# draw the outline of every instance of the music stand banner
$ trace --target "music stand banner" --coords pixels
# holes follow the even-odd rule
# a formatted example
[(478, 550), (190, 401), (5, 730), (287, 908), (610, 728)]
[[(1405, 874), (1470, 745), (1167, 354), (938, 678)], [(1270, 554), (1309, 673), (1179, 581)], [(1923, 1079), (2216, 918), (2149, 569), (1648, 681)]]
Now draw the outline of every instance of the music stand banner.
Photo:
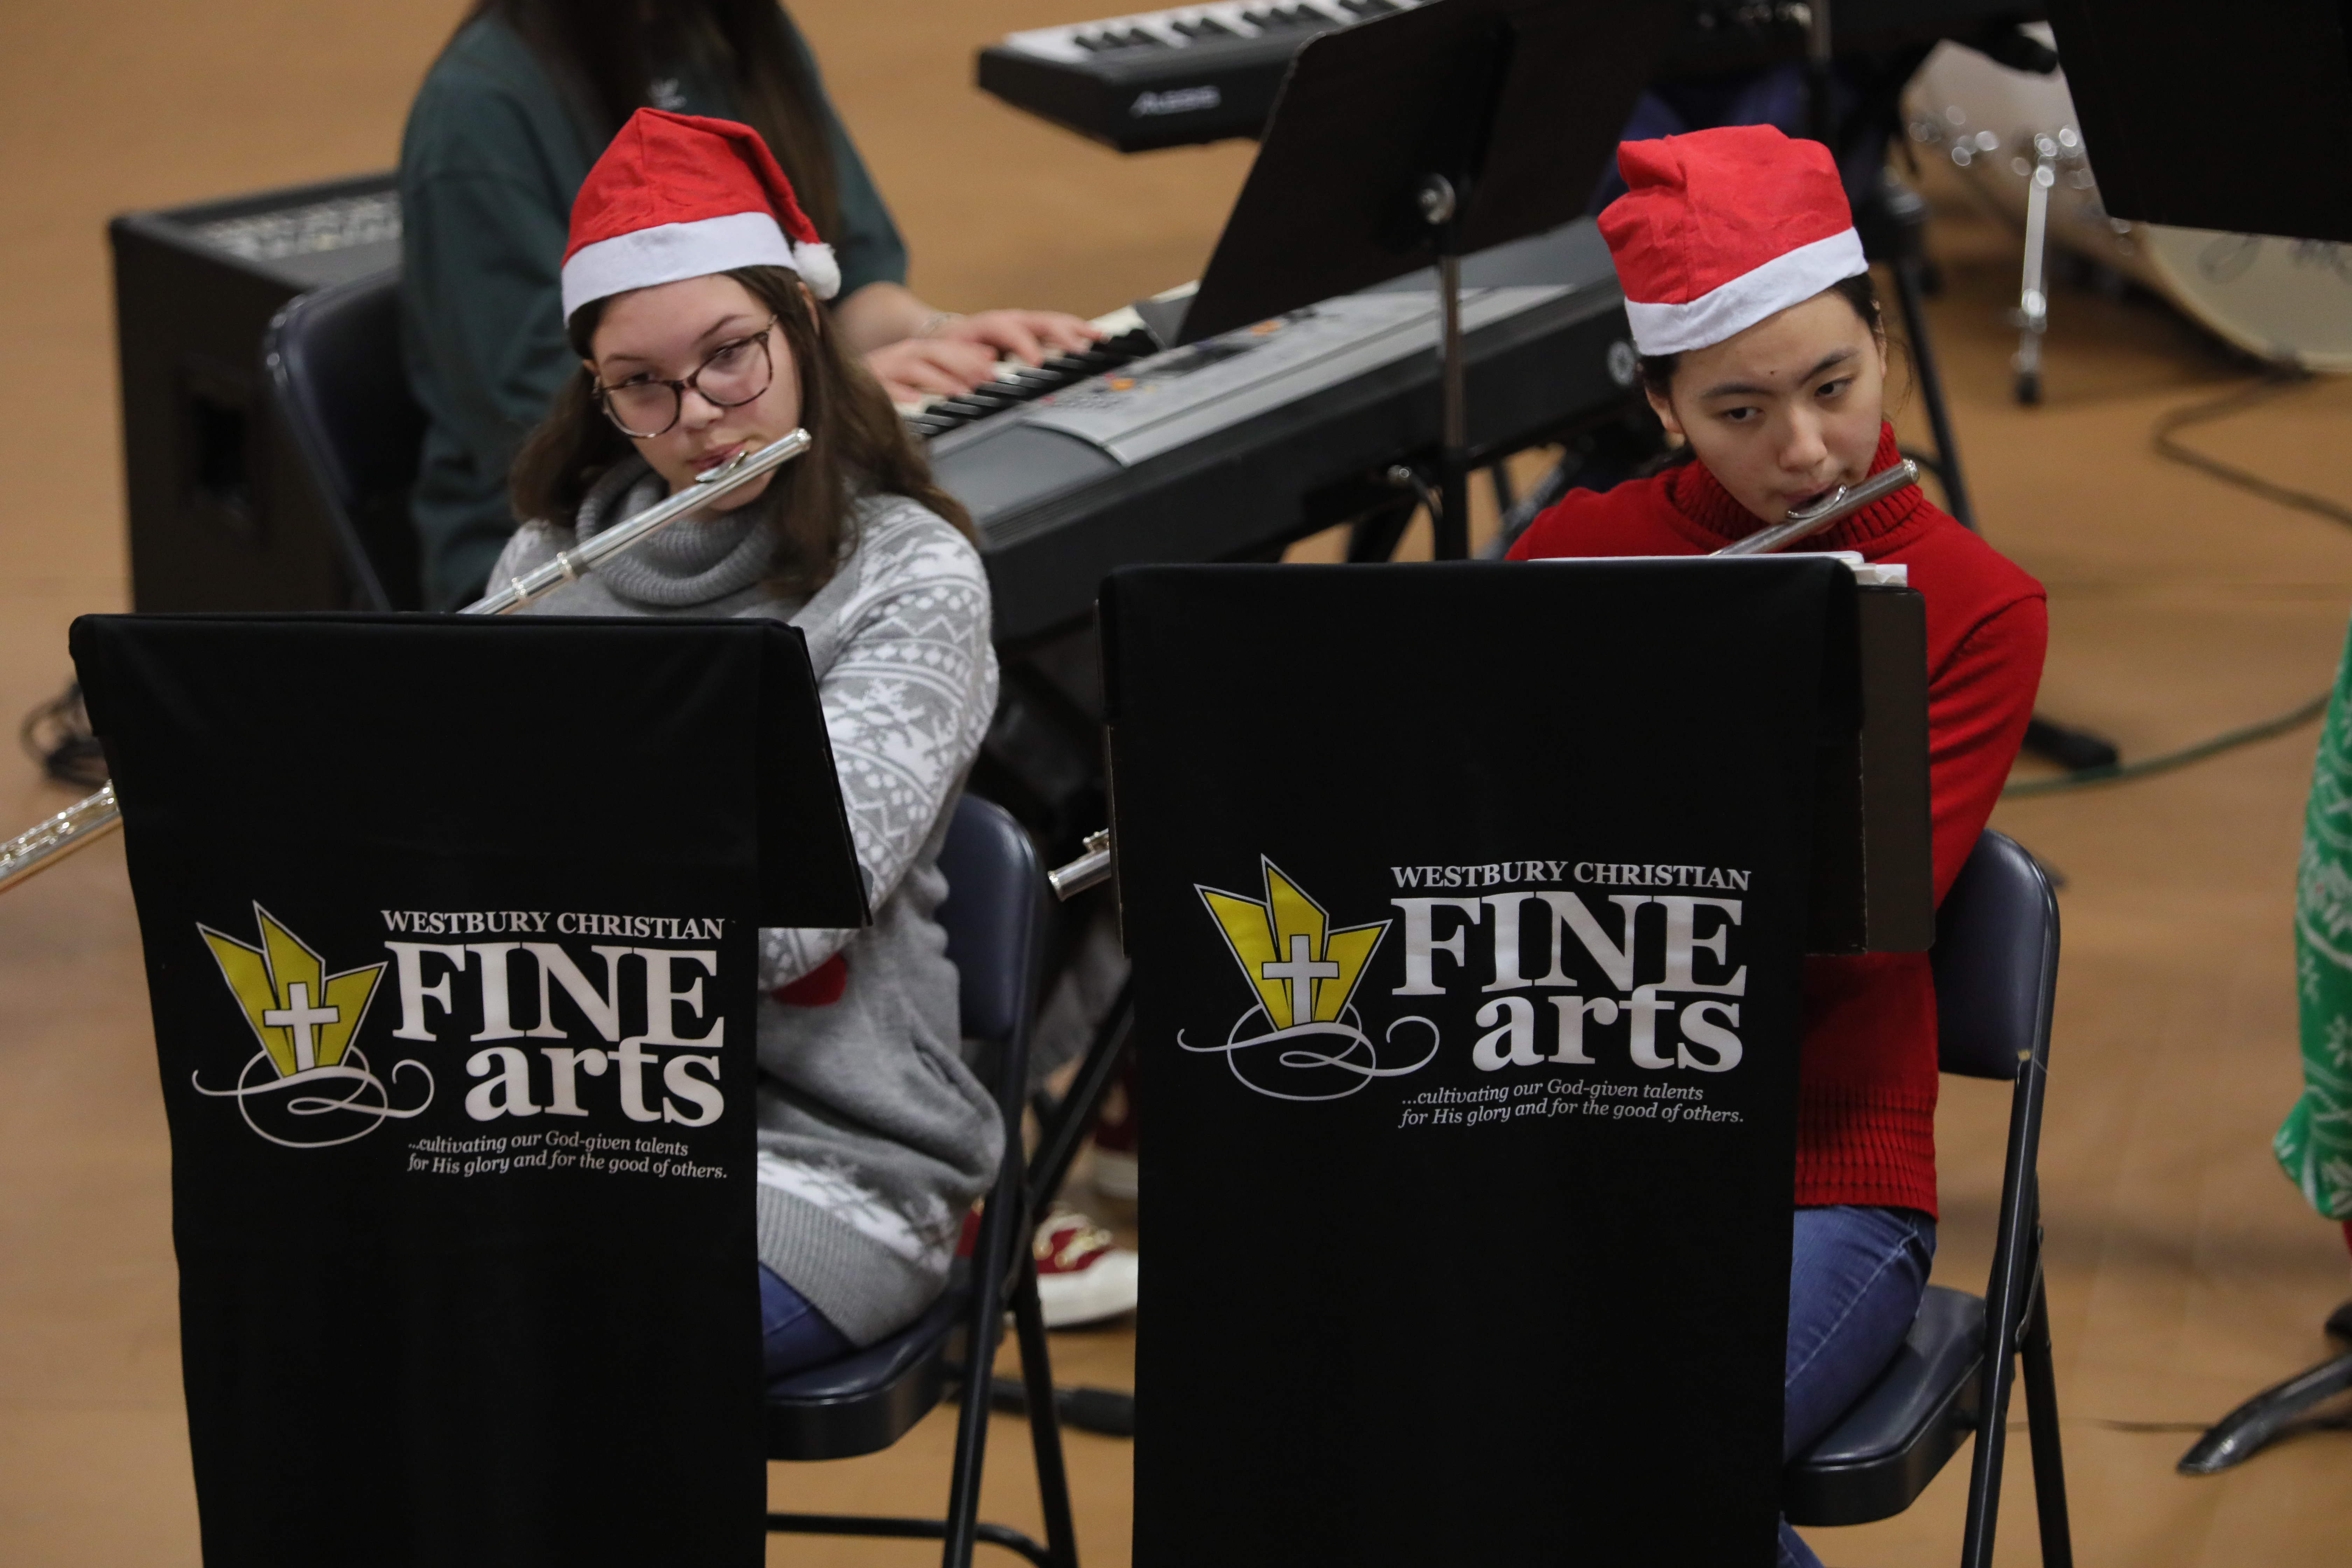
[(1120, 898), (1135, 975), (1153, 1255), (1139, 1328), (1135, 1561), (1143, 1568), (1206, 1563), (1769, 1564), (1775, 1553), (1802, 949), (1816, 750), (1854, 726), (1853, 578), (1828, 560), (1748, 560), (1355, 567), (1166, 567), (1115, 574), (1102, 598)]
[[(755, 933), (762, 910), (761, 788), (782, 737), (814, 758), (803, 777), (832, 776), (800, 634), (781, 625), (403, 617), (99, 616), (75, 623), (72, 648), (122, 805), (172, 1140), (184, 1378), (205, 1562), (213, 1567), (760, 1562), (764, 1494), (753, 1230)], [(809, 811), (803, 882), (821, 891), (849, 877), (848, 924), (860, 910), (837, 797)]]

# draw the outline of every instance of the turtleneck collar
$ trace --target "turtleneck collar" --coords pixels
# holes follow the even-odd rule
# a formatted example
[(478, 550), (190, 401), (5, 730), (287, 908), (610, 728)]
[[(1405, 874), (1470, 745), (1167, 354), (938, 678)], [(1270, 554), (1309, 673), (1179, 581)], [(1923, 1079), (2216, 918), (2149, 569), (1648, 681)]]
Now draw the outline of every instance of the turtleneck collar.
[[(1728, 543), (1768, 526), (1732, 497), (1702, 462), (1693, 461), (1669, 471), (1665, 486), (1668, 500), (1677, 512), (1701, 531)], [(1898, 546), (1895, 536), (1929, 504), (1924, 491), (1916, 484), (1901, 489), (1803, 542), (1801, 548), (1811, 552), (1855, 551), (1872, 559)], [(1883, 421), (1878, 447), (1869, 472), (1874, 475), (1900, 460), (1893, 426)]]
[[(765, 508), (756, 503), (713, 518), (683, 520), (593, 568), (594, 574), (618, 597), (646, 605), (678, 609), (703, 604), (754, 585), (766, 574), (773, 557), (774, 535), (764, 524)], [(662, 479), (642, 459), (634, 456), (598, 479), (582, 502), (575, 520), (575, 532), (583, 542), (604, 528), (623, 521), (664, 499)]]

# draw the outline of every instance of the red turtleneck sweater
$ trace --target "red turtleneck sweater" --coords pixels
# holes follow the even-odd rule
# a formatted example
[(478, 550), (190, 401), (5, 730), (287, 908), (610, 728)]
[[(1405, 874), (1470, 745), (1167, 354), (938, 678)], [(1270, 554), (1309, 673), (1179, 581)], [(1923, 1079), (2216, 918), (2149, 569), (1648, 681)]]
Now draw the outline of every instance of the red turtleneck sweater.
[[(1859, 552), (1867, 561), (1902, 563), (1925, 601), (1929, 686), (1929, 733), (1936, 896), (1940, 903), (1989, 818), (2031, 715), (2047, 641), (2044, 595), (2039, 584), (1911, 487), (1838, 523), (1801, 548)], [(1811, 958), (1806, 961), (1796, 1180), (1798, 1205), (1863, 1205), (1937, 1212), (1933, 1128), (1938, 1081), (1932, 972), (1926, 953)], [(1576, 490), (1536, 520), (1509, 552), (1512, 559), (1705, 553), (1764, 526), (1724, 489), (1704, 465), (1694, 462), (1602, 492)], [(1873, 473), (1898, 460), (1893, 431), (1884, 426)]]

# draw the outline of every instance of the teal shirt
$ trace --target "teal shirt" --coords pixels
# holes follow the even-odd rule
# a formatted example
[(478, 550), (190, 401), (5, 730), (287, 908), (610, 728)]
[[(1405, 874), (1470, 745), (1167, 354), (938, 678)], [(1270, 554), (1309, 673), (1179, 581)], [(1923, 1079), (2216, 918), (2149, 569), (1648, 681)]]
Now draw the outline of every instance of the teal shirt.
[[(507, 494), (508, 468), (527, 434), (544, 418), (564, 377), (579, 371), (563, 334), (559, 279), (572, 201), (605, 142), (519, 36), (501, 22), (483, 17), (461, 29), (433, 65), (412, 107), (403, 139), (397, 180), (403, 215), (403, 331), (407, 375), (429, 425), (411, 507), (422, 543), (426, 606), (454, 609), (473, 598), (516, 526)], [(829, 100), (823, 107), (834, 152), (841, 216), (838, 233), (828, 235), (841, 266), (843, 298), (873, 281), (905, 281), (906, 246)], [(651, 97), (679, 112), (738, 118), (725, 85), (688, 68), (655, 80)], [(815, 66), (796, 29), (790, 35), (814, 82)]]

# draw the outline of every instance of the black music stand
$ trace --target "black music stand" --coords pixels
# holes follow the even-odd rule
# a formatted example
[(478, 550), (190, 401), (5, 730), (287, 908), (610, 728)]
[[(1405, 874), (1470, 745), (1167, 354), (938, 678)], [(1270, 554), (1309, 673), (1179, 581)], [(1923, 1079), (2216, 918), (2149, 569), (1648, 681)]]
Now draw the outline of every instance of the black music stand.
[[(2210, 7), (2182, 0), (2050, 0), (2050, 16), (2105, 207), (2116, 217), (2182, 226), (2326, 241), (2352, 242), (2352, 183), (2277, 150), (2329, 146), (2352, 117), (2352, 43), (2346, 14), (2336, 0), (2284, 0), (2263, 7), (2257, 28), (2218, 27)], [(2224, 135), (2183, 134), (2179, 109), (2195, 104), (2206, 123), (2230, 128)]]
[[(1830, 854), (1835, 826), (1879, 814), (1819, 742), (1893, 716), (1875, 677), (1909, 672), (1914, 709), (1888, 752), (1907, 751), (1913, 788), (1888, 823), (1926, 865), (1924, 644), (1910, 591), (1864, 588), (1822, 557), (1321, 567), (1146, 566), (1113, 574), (1100, 601), (1114, 778), (1118, 888), (1133, 980), (1155, 1248), (1137, 1346), (1136, 1564), (1529, 1563), (1768, 1563), (1780, 1505), (1781, 1409), (1802, 953), (1924, 946), (1932, 922), (1927, 877), (1911, 880), (1911, 918), (1836, 933), (1820, 897), (1882, 869)], [(1256, 1258), (1248, 1293), (1232, 1289), (1231, 1237), (1286, 1196), (1312, 1205), (1318, 1223)], [(1527, 681), (1459, 683), (1432, 648), (1493, 646)], [(1906, 647), (1871, 654), (1864, 596), (1913, 614)]]
[[(2050, 16), (2106, 208), (2116, 216), (2168, 225), (2331, 242), (2352, 241), (2352, 185), (2339, 177), (2314, 180), (2307, 163), (2264, 155), (2264, 148), (2326, 145), (2352, 112), (2352, 48), (2343, 10), (2330, 0), (2298, 0), (2265, 8), (2259, 34), (2214, 28), (2208, 12), (2176, 0), (2053, 0)], [(2352, 1348), (2252, 1396), (2210, 1428), (2177, 1464), (2184, 1474), (2212, 1474), (2242, 1462), (2352, 1385)], [(2166, 110), (2193, 101), (2234, 132), (2229, 137), (2184, 137)], [(2352, 1346), (2352, 1300), (2332, 1313), (2325, 1329), (2340, 1342)]]
[(121, 796), (172, 1139), (174, 1235), (191, 1447), (205, 1561), (215, 1568), (408, 1568), (552, 1561), (758, 1563), (764, 1494), (753, 1206), (757, 928), (866, 924), (866, 903), (802, 634), (774, 622), (284, 615), (83, 616), (71, 646)]
[(1576, 217), (1614, 150), (1628, 111), (1676, 21), (1673, 7), (1591, 0), (1447, 0), (1315, 37), (1296, 56), (1250, 174), (1185, 315), (1180, 338), (1189, 342), (1434, 265), (1439, 268), (1443, 417), (1435, 553), (1443, 560), (1467, 556), (1467, 449), (1458, 262), (1464, 255), (1554, 228)]

